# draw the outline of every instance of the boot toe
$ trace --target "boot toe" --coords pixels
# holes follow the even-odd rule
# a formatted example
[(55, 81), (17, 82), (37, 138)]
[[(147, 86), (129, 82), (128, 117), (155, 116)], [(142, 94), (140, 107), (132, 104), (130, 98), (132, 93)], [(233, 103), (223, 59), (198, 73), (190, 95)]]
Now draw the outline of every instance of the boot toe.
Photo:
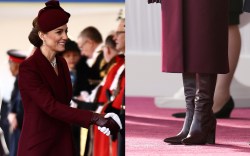
[(171, 138), (166, 138), (165, 137), (164, 142), (172, 144), (182, 144), (181, 141), (182, 138), (176, 137), (169, 137)]

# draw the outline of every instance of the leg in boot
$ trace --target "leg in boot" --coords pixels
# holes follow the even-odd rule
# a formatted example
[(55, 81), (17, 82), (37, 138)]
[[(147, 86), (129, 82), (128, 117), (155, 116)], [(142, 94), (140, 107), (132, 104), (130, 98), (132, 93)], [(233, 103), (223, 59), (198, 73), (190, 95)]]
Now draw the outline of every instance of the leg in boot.
[(183, 76), (183, 80), (184, 90), (186, 105), (186, 115), (182, 130), (176, 136), (172, 137), (171, 137), (164, 139), (164, 143), (165, 142), (173, 144), (181, 144), (181, 140), (187, 136), (189, 132), (190, 126), (192, 122), (194, 111), (194, 102), (196, 90), (196, 75), (194, 74), (190, 74), (184, 73)]
[(192, 145), (200, 144), (204, 144), (208, 143), (213, 144), (215, 143), (215, 136), (216, 120), (212, 111), (213, 101), (214, 92), (216, 83), (216, 79), (217, 75), (215, 74), (198, 74), (197, 79), (197, 91), (195, 101), (195, 109), (193, 119), (188, 136), (184, 139), (182, 141), (183, 144)]

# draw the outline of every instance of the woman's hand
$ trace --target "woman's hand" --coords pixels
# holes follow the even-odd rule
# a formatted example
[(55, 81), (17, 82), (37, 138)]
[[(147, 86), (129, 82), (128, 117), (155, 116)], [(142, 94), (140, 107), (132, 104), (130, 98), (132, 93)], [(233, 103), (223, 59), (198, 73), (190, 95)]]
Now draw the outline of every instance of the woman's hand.
[[(98, 130), (99, 130), (103, 133), (108, 136), (111, 134), (115, 134), (119, 132), (119, 130), (123, 129), (122, 128), (122, 125), (120, 119), (117, 114), (113, 113), (108, 113), (103, 117), (105, 118), (109, 118), (113, 122), (111, 127), (111, 132), (109, 127), (106, 127), (98, 126)], [(119, 128), (116, 127), (119, 126)], [(115, 120), (115, 124), (114, 122)]]

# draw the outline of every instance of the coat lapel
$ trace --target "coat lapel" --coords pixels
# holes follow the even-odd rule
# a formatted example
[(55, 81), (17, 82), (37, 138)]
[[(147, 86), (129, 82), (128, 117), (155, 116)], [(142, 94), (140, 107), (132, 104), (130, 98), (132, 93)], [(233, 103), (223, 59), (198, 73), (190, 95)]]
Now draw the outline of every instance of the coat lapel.
[(65, 90), (66, 93), (67, 91), (67, 101), (70, 101), (72, 94), (72, 88), (68, 70), (67, 65), (65, 66), (62, 59), (61, 58), (57, 56), (58, 72), (58, 77), (56, 74), (53, 68), (50, 64), (46, 57), (44, 56), (40, 50), (41, 49), (37, 49), (33, 55), (34, 55), (35, 61), (39, 69), (38, 70), (42, 76), (42, 77), (46, 79), (46, 82), (50, 88), (55, 97), (56, 96), (57, 90), (61, 86), (59, 85), (63, 85), (58, 82), (58, 78), (60, 75), (60, 77), (62, 76), (67, 87)]
[(60, 66), (59, 70), (61, 70), (60, 73), (60, 75), (61, 73), (64, 79), (65, 84), (66, 82), (65, 86), (67, 86), (67, 91), (66, 89), (67, 93), (67, 99), (69, 102), (72, 98), (72, 85), (71, 81), (68, 67), (65, 60), (63, 58), (60, 57), (56, 58), (60, 61), (58, 61)]
[(50, 85), (51, 86), (55, 86), (56, 78), (56, 74), (53, 68), (50, 64), (46, 57), (43, 55), (39, 48), (38, 48), (33, 55), (34, 55), (35, 61), (37, 65), (38, 69), (39, 67), (38, 71), (42, 72), (40, 74), (44, 77), (45, 77), (47, 81)]

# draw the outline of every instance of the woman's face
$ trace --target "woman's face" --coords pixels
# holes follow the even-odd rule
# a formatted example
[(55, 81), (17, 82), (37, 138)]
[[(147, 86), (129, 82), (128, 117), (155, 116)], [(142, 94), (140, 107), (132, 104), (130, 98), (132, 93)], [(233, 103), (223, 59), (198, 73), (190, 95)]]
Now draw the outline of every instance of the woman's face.
[(64, 51), (65, 49), (65, 45), (66, 41), (68, 38), (67, 34), (68, 30), (68, 28), (66, 24), (64, 25), (59, 27), (46, 33), (43, 33), (41, 36), (42, 39), (44, 43), (44, 45), (52, 51), (61, 52), (59, 51)]

